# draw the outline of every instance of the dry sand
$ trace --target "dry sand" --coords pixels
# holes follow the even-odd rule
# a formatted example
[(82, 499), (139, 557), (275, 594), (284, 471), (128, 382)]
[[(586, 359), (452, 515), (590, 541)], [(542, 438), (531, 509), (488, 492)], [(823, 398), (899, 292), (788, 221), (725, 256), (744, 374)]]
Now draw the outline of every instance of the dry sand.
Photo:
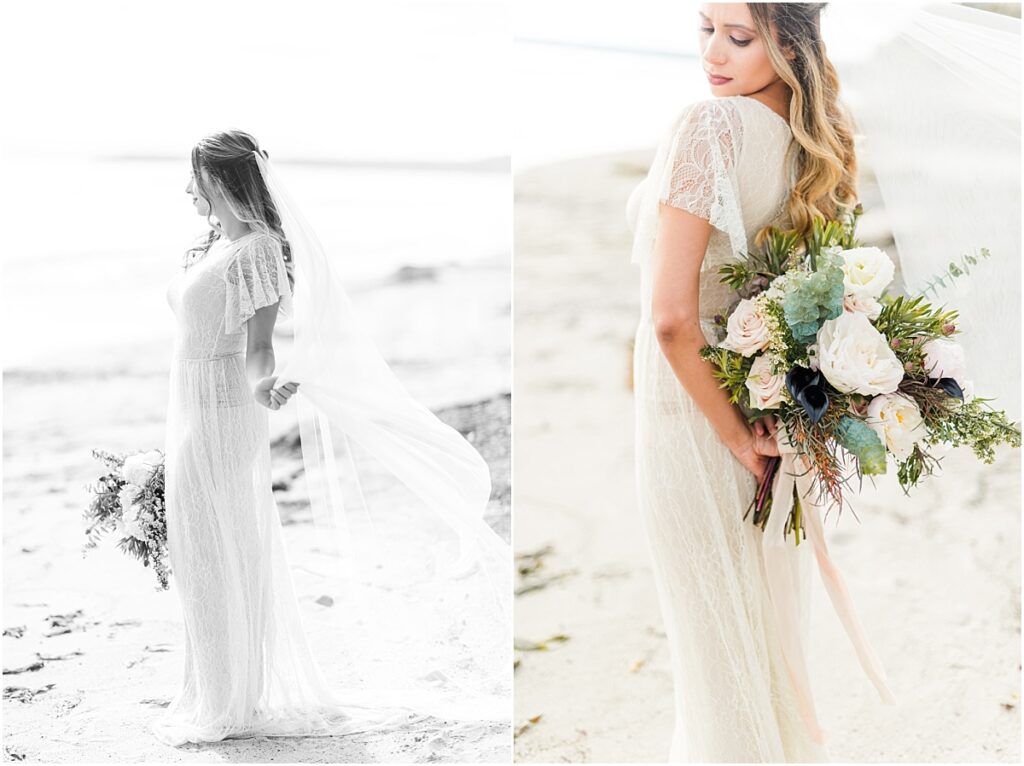
[[(389, 732), (341, 737), (254, 738), (172, 748), (155, 741), (148, 728), (180, 686), (182, 633), (175, 593), (154, 593), (152, 574), (112, 549), (110, 540), (83, 559), (81, 510), (89, 499), (83, 485), (97, 475), (101, 465), (90, 457), (90, 448), (145, 447), (162, 444), (167, 375), (115, 373), (21, 374), (5, 376), (4, 513), (4, 759), (53, 762), (424, 762), (508, 762), (511, 739), (508, 723), (411, 719), (408, 725)], [(466, 433), (491, 464), (495, 490), (487, 521), (507, 540), (509, 536), (509, 396), (442, 410), (441, 417)], [(288, 502), (281, 503), (285, 540), (294, 569), (300, 569), (311, 528)], [(289, 477), (301, 467), (301, 458), (288, 448), (286, 421), (276, 412), (270, 421), (277, 437), (272, 462), (275, 477)], [(324, 607), (314, 602), (320, 593), (298, 576), (296, 586), (304, 620), (315, 623)], [(340, 677), (329, 663), (329, 635), (311, 635), (311, 642), (328, 678)]]
[[(519, 761), (665, 761), (673, 725), (672, 678), (651, 572), (634, 498), (632, 398), (628, 386), (631, 341), (638, 318), (638, 274), (630, 262), (624, 202), (650, 161), (650, 152), (565, 162), (523, 173), (516, 177), (515, 334), (515, 550), (528, 575), (519, 577), (515, 617), (517, 642), (515, 758)], [(853, 504), (856, 514), (825, 522), (833, 557), (844, 574), (867, 631), (888, 672), (898, 705), (884, 706), (863, 673), (815, 574), (810, 665), (816, 701), (834, 761), (1020, 762), (1020, 455), (1007, 449), (988, 467), (957, 451), (945, 459), (946, 476), (927, 479), (908, 500), (891, 476), (865, 488)], [(884, 221), (875, 201), (864, 195), (871, 215), (861, 221), (861, 237), (884, 236)]]

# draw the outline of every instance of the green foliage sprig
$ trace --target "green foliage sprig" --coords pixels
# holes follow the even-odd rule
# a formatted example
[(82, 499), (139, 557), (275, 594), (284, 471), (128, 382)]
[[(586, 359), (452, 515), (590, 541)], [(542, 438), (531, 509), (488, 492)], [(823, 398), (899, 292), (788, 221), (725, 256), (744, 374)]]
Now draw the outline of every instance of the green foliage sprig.
[[(164, 465), (161, 459), (144, 487), (137, 487), (134, 503), (144, 510), (146, 515), (145, 530), (146, 540), (140, 540), (130, 535), (120, 537), (115, 544), (120, 551), (137, 559), (153, 570), (159, 583), (158, 590), (167, 590), (171, 574), (167, 544)], [(92, 455), (103, 463), (109, 471), (88, 487), (93, 497), (83, 515), (86, 521), (84, 552), (94, 549), (105, 535), (116, 532), (123, 515), (120, 493), (128, 483), (123, 477), (125, 457), (94, 448)]]
[(757, 281), (761, 282), (757, 286), (763, 289), (772, 279), (785, 273), (789, 269), (796, 265), (795, 251), (801, 240), (800, 235), (794, 231), (785, 231), (773, 226), (766, 236), (763, 254), (747, 254), (744, 259), (721, 266), (718, 271), (721, 277), (720, 281), (739, 291), (744, 290)]
[(104, 535), (114, 531), (121, 514), (119, 492), (124, 483), (118, 477), (123, 464), (123, 458), (103, 450), (93, 449), (92, 456), (103, 463), (110, 472), (100, 477), (95, 483), (86, 487), (93, 494), (93, 498), (83, 515), (88, 523), (85, 531), (86, 537), (85, 550), (94, 549)]
[(800, 407), (790, 406), (779, 408), (778, 416), (785, 426), (792, 444), (807, 457), (811, 470), (815, 472), (815, 484), (818, 489), (818, 500), (838, 507), (841, 513), (843, 505), (843, 490), (850, 478), (845, 469), (839, 446), (834, 435), (847, 411), (847, 399), (841, 395), (836, 395), (825, 414), (816, 425), (811, 423)]
[(915, 445), (910, 457), (898, 464), (897, 475), (899, 483), (905, 494), (909, 494), (909, 490), (917, 484), (923, 476), (931, 475), (940, 461), (922, 449), (919, 445)]
[(938, 287), (947, 288), (947, 280), (952, 284), (956, 279), (971, 273), (971, 267), (975, 266), (982, 260), (991, 257), (990, 251), (982, 246), (976, 254), (968, 253), (961, 256), (959, 262), (950, 262), (946, 268), (941, 274), (933, 275), (920, 292), (920, 296), (925, 296), (930, 292), (938, 300)]
[(835, 431), (835, 438), (857, 459), (862, 472), (866, 475), (883, 475), (886, 471), (886, 450), (878, 436), (865, 422), (845, 414), (840, 420)]
[(875, 328), (890, 341), (910, 342), (921, 338), (937, 338), (949, 336), (955, 332), (955, 324), (959, 316), (957, 310), (947, 310), (943, 307), (936, 308), (925, 302), (922, 295), (911, 298), (900, 296), (885, 302), (878, 318), (874, 323)]
[(817, 262), (823, 251), (827, 248), (838, 246), (842, 248), (847, 240), (848, 232), (847, 224), (840, 220), (827, 220), (819, 216), (813, 219), (811, 230), (806, 240), (806, 249), (811, 271), (816, 271), (818, 267)]
[(736, 352), (714, 346), (706, 345), (700, 351), (701, 358), (712, 363), (714, 367), (713, 373), (722, 388), (729, 393), (731, 402), (735, 404), (741, 403), (748, 391), (746, 384), (753, 362), (753, 357), (748, 358)]
[(992, 463), (995, 457), (995, 447), (1001, 444), (1016, 448), (1021, 447), (1021, 431), (1019, 425), (1008, 420), (1004, 412), (995, 410), (987, 405), (988, 399), (976, 398), (969, 402), (952, 404), (944, 417), (926, 420), (929, 430), (928, 443), (933, 444), (944, 442), (954, 447), (969, 446), (979, 460), (985, 463)]
[(785, 321), (796, 341), (805, 345), (811, 344), (825, 321), (839, 317), (843, 311), (844, 275), (838, 259), (822, 254), (820, 258), (820, 268), (815, 271), (800, 274), (786, 283), (783, 305)]

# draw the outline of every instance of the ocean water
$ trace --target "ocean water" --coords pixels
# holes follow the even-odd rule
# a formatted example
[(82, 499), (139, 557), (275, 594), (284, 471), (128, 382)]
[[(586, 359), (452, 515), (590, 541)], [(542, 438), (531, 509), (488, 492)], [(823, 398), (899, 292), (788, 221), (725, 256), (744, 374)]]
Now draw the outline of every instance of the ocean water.
[(502, 3), (301, 1), (282, 6), (269, 0), (185, 1), (164, 7), (118, 0), (19, 4), (4, 15), (11, 30), (3, 48), (5, 111), (2, 136), (7, 230), (3, 252), (3, 361), (7, 386), (45, 376), (160, 375), (169, 362), (172, 326), (164, 291), (190, 242), (209, 228), (183, 192), (190, 174), (189, 151), (196, 140), (214, 131), (240, 127), (256, 136), (338, 267), (368, 328), (408, 385), (431, 404), (453, 403), (509, 390), (511, 230), (511, 103), (507, 96), (512, 58), (508, 6)]
[[(702, 67), (698, 42), (700, 3), (674, 0), (638, 0), (629, 4), (594, 4), (579, 0), (522, 0), (516, 6), (514, 51), (516, 119), (514, 155), (515, 171), (572, 158), (654, 147), (676, 114), (692, 101), (713, 96)], [(838, 65), (862, 60), (897, 29), (905, 16), (924, 3), (910, 0), (901, 3), (855, 2), (830, 3), (822, 17), (822, 33), (830, 58)]]
[[(409, 387), (437, 406), (509, 391), (511, 227), (510, 176), (500, 165), (494, 170), (375, 168), (281, 163), (279, 172), (337, 266), (365, 325)], [(47, 199), (47, 205), (25, 206), (4, 257), (4, 367), (9, 385), (21, 374), (136, 374), (166, 370), (173, 337), (172, 315), (166, 300), (167, 283), (180, 268), (182, 254), (196, 236), (209, 229), (204, 218), (197, 216), (184, 189), (188, 176), (187, 161), (155, 160), (16, 161), (15, 185), (26, 199)]]

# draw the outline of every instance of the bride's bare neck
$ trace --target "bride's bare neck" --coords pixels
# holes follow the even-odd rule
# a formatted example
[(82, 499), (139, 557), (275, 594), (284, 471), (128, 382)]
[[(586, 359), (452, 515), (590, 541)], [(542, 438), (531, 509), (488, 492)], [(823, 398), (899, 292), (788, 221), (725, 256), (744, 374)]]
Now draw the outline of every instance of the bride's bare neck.
[(761, 90), (746, 95), (763, 103), (788, 121), (790, 114), (790, 103), (792, 95), (792, 90), (782, 79), (777, 79)]
[(233, 241), (249, 233), (252, 229), (248, 224), (239, 220), (222, 201), (221, 204), (214, 206), (213, 214), (219, 219), (221, 232), (229, 239)]

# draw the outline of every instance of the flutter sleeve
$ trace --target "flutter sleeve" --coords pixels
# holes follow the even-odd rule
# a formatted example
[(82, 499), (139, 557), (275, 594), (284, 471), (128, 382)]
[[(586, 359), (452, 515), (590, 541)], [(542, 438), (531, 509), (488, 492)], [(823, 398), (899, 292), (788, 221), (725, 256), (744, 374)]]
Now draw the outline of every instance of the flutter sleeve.
[(742, 123), (734, 104), (718, 99), (706, 99), (690, 105), (679, 117), (670, 136), (658, 191), (659, 202), (688, 212), (705, 220), (728, 237), (733, 255), (747, 251), (747, 244), (737, 181), (737, 162), (741, 143)]
[(247, 322), (258, 309), (280, 302), (279, 311), (290, 316), (292, 309), (292, 296), (281, 243), (275, 238), (268, 235), (259, 235), (254, 237), (238, 249), (227, 265), (225, 276), (227, 284), (224, 325), (226, 335), (244, 332)]

